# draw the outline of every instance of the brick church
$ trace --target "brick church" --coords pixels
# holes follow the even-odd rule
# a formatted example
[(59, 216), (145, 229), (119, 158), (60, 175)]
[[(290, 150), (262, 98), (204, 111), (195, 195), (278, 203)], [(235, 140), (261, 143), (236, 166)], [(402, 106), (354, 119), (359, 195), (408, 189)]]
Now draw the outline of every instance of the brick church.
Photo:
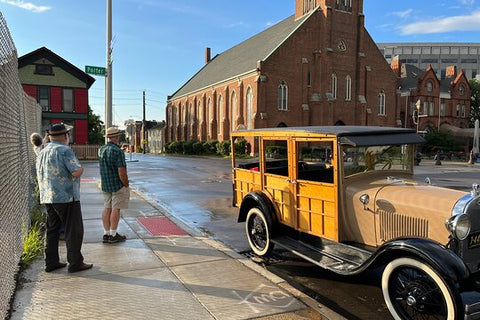
[(400, 107), (396, 97), (397, 77), (364, 27), (363, 0), (295, 0), (295, 14), (224, 52), (211, 58), (210, 48), (205, 50), (205, 64), (199, 71), (168, 98), (166, 113), (166, 141), (189, 140), (195, 139), (202, 141), (213, 139), (221, 141), (229, 138), (229, 132), (242, 128), (255, 128), (289, 126), (334, 125), (359, 125), (402, 126)]

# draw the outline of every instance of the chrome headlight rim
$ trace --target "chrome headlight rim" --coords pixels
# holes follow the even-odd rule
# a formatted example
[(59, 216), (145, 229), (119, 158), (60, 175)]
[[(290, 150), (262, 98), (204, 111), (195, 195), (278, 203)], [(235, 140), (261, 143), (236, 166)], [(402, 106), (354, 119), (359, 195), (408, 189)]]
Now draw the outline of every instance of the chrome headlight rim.
[(465, 214), (460, 214), (453, 216), (447, 220), (447, 228), (452, 235), (453, 236), (461, 241), (465, 240), (468, 236), (470, 232), (471, 228), (471, 222), (469, 217)]

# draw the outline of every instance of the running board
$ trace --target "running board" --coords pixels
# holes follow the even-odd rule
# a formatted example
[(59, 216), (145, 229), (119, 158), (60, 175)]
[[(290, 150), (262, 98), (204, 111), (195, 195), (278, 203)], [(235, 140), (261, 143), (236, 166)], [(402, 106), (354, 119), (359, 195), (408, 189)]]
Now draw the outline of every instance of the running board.
[(360, 268), (371, 256), (373, 254), (365, 250), (348, 245), (331, 241), (322, 238), (320, 246), (314, 246), (287, 236), (282, 236), (270, 239), (273, 243), (295, 254), (304, 259), (325, 269), (341, 274), (349, 274), (354, 270)]

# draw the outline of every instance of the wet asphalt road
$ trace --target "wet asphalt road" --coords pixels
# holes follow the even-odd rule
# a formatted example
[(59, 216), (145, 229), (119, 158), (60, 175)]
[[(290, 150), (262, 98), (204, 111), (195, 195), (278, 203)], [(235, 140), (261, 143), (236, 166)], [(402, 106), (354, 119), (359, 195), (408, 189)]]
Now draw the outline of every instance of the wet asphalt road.
[[(158, 156), (134, 154), (131, 159), (127, 154), (127, 160), (135, 160), (127, 163), (129, 177), (133, 186), (139, 191), (168, 210), (173, 215), (192, 228), (224, 243), (238, 252), (248, 254), (250, 250), (245, 236), (244, 225), (236, 223), (237, 209), (231, 206), (232, 190), (230, 160), (226, 159), (200, 157)], [(347, 319), (392, 319), (384, 303), (380, 286), (381, 270), (370, 270), (358, 276), (352, 277), (341, 277), (296, 257), (285, 251), (275, 250), (271, 259), (254, 259), (259, 263), (264, 265), (269, 270), (287, 280), (293, 286), (309, 295)], [(442, 166), (434, 166), (432, 161), (422, 161), (421, 165), (415, 168), (415, 179), (422, 181), (428, 176), (433, 184), (466, 191), (471, 189), (472, 183), (480, 183), (480, 164), (473, 166), (443, 162)]]

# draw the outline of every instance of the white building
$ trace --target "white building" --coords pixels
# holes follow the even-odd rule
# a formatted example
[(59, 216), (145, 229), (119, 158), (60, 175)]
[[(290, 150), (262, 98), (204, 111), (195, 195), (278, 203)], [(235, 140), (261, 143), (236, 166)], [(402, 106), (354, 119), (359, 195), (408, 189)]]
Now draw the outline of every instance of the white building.
[(426, 70), (429, 65), (434, 69), (439, 79), (445, 79), (445, 71), (448, 66), (456, 65), (458, 71), (464, 70), (467, 79), (473, 79), (480, 75), (480, 43), (376, 43), (386, 59), (390, 64), (392, 58), (398, 55), (401, 62), (413, 65), (422, 70)]

